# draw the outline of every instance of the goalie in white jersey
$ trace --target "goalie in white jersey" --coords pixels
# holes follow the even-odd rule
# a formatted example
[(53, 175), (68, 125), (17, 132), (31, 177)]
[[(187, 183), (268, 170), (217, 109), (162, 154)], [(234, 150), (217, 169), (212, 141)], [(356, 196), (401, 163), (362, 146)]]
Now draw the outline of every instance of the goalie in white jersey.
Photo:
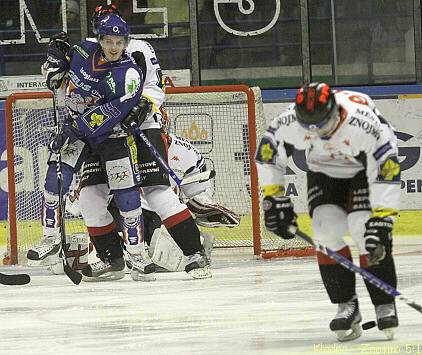
[[(350, 91), (333, 92), (326, 83), (310, 83), (299, 89), (295, 103), (273, 120), (260, 142), (256, 155), (259, 182), (264, 198), (265, 222), (267, 229), (284, 238), (293, 238), (297, 227), (296, 217), (291, 200), (285, 194), (284, 186), (287, 161), (294, 149), (305, 150), (309, 170), (307, 174), (308, 205), (315, 237), (317, 241), (351, 260), (351, 251), (343, 238), (348, 230), (359, 251), (361, 266), (396, 288), (397, 280), (392, 253), (392, 233), (394, 218), (398, 211), (400, 196), (400, 166), (398, 160), (397, 141), (392, 128), (380, 115), (373, 102), (367, 95)], [(316, 252), (321, 276), (331, 302), (338, 305), (338, 312), (329, 325), (341, 341), (354, 339), (361, 335), (361, 317), (355, 287), (355, 275), (320, 252)], [(375, 309), (379, 329), (384, 331), (390, 339), (393, 335), (392, 329), (398, 326), (398, 321), (394, 298), (364, 280)]]

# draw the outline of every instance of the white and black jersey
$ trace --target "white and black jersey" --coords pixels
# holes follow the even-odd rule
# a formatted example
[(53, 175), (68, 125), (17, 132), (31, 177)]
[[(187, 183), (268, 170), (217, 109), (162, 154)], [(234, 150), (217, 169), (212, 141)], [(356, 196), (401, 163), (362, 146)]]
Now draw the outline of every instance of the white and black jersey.
[(338, 125), (333, 134), (327, 138), (312, 134), (306, 130), (298, 123), (293, 105), (273, 120), (260, 142), (256, 155), (256, 160), (260, 185), (284, 185), (288, 157), (292, 154), (294, 148), (300, 150), (305, 150), (306, 160), (310, 171), (324, 174), (330, 177), (344, 179), (352, 178), (360, 172), (365, 171), (368, 182), (371, 208), (387, 208), (398, 209), (400, 197), (400, 166), (398, 160), (398, 153), (397, 140), (392, 127), (381, 117), (372, 100), (366, 94), (350, 91), (337, 91), (334, 96), (340, 110), (340, 119)]

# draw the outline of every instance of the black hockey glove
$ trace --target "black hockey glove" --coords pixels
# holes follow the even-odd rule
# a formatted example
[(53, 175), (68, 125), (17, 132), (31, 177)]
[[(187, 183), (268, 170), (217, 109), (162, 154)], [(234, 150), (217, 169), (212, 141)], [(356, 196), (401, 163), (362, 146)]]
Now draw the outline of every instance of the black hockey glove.
[(70, 48), (68, 36), (65, 32), (61, 32), (58, 34), (54, 35), (51, 37), (48, 49), (46, 62), (42, 66), (42, 72), (46, 80), (47, 87), (52, 91), (59, 88), (61, 85), (69, 66), (69, 58), (67, 57), (67, 53)]
[(61, 131), (57, 134), (52, 133), (48, 147), (51, 152), (57, 154), (61, 153), (66, 150), (69, 145), (74, 142), (80, 138), (77, 134), (72, 128), (70, 124), (64, 124), (61, 129)]
[(264, 198), (263, 203), (265, 225), (268, 230), (285, 239), (290, 239), (295, 237), (295, 232), (298, 226), (296, 221), (297, 217), (296, 213), (294, 211), (294, 206), (289, 197), (281, 196), (275, 196), (273, 197), (269, 196)]
[(129, 132), (132, 130), (132, 126), (135, 125), (139, 127), (145, 120), (147, 117), (149, 112), (151, 111), (152, 105), (151, 101), (146, 98), (141, 96), (138, 104), (134, 106), (127, 116), (120, 122), (121, 126), (124, 131)]
[(392, 250), (392, 236), (393, 222), (391, 218), (385, 218), (373, 217), (368, 220), (365, 225), (366, 229), (364, 236), (365, 240), (365, 245), (366, 249), (369, 253), (369, 261), (371, 264), (375, 264), (384, 259), (387, 254), (391, 254)]

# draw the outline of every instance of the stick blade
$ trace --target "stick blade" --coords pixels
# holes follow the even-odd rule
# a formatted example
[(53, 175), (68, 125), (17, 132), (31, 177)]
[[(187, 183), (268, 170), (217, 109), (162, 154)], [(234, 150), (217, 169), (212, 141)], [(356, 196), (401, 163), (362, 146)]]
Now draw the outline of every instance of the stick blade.
[(65, 261), (63, 264), (64, 271), (69, 278), (75, 285), (79, 285), (82, 279), (82, 275), (76, 271), (71, 268)]
[(7, 285), (24, 285), (29, 283), (30, 281), (30, 276), (27, 274), (13, 274), (9, 275), (1, 273), (0, 274), (0, 284)]

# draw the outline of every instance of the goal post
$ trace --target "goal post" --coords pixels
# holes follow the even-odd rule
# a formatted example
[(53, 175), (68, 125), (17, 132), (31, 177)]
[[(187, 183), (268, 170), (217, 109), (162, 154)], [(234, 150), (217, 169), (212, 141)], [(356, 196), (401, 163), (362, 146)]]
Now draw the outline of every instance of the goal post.
[[(249, 248), (251, 254), (265, 258), (276, 256), (300, 256), (313, 254), (313, 250), (299, 239), (284, 240), (267, 231), (264, 226), (260, 194), (254, 157), (257, 143), (267, 126), (263, 110), (263, 104), (259, 88), (251, 88), (245, 85), (225, 85), (221, 86), (179, 87), (167, 87), (165, 107), (170, 117), (170, 131), (190, 140), (206, 159), (207, 167), (216, 171), (213, 187), (214, 198), (241, 216), (240, 226), (233, 228), (203, 228), (204, 231), (215, 236), (215, 247), (234, 251), (240, 248)], [(38, 243), (42, 235), (40, 218), (43, 184), (47, 167), (48, 141), (54, 125), (52, 97), (51, 92), (33, 92), (29, 93), (14, 93), (6, 99), (6, 125), (9, 207), (9, 216), (7, 224), (7, 253), (4, 264), (26, 263), (26, 251)], [(83, 221), (66, 214), (66, 233), (86, 232)], [(59, 107), (59, 119), (63, 119), (67, 113), (64, 107)]]

